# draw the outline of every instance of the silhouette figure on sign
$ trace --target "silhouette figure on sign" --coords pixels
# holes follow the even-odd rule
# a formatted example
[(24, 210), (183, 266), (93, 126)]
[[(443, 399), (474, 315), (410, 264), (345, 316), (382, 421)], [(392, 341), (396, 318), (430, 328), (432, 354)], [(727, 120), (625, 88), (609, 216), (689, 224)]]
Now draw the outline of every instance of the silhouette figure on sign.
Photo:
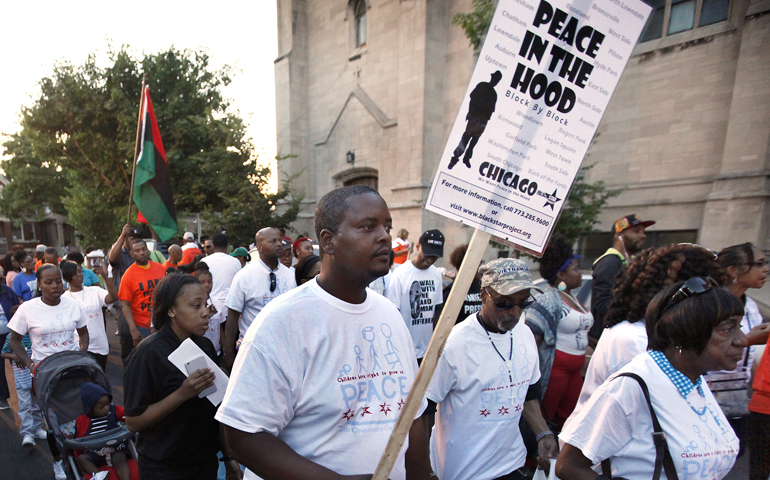
[(470, 94), (470, 101), (467, 115), (466, 116), (467, 124), (466, 129), (457, 147), (454, 151), (449, 164), (447, 168), (452, 169), (458, 162), (460, 157), (464, 151), (463, 162), (469, 169), (471, 167), (470, 160), (473, 154), (473, 150), (480, 137), (483, 133), (489, 120), (494, 112), (497, 98), (497, 94), (494, 88), (502, 78), (501, 71), (495, 71), (491, 76), (490, 82), (480, 82)]

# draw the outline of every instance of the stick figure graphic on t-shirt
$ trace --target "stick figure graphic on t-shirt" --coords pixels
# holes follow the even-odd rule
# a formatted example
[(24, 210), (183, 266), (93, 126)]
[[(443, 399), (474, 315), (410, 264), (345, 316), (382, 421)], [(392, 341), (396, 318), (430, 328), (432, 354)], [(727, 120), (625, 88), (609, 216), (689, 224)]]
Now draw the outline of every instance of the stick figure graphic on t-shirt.
[(382, 369), (378, 361), (378, 355), (374, 347), (374, 342), (376, 335), (373, 327), (369, 326), (370, 327), (365, 327), (362, 331), (362, 335), (365, 340), (370, 343), (369, 352), (370, 358), (374, 359), (373, 360), (371, 370), (369, 371), (374, 372)]
[(520, 344), (517, 349), (521, 357), (520, 361), (522, 362), (522, 367), (520, 370), (522, 376), (526, 378), (529, 374), (529, 361), (526, 354), (528, 350), (526, 346), (522, 344)]
[(499, 370), (500, 374), (499, 378), (498, 387), (503, 387), (509, 385), (508, 371), (505, 365), (500, 365)]
[(380, 328), (381, 332), (386, 339), (386, 344), (387, 352), (384, 357), (388, 363), (391, 369), (395, 369), (396, 365), (401, 365), (402, 369), (403, 367), (398, 356), (398, 349), (396, 349), (392, 342), (392, 332), (388, 324), (383, 323)]
[(359, 374), (366, 373), (367, 373), (367, 371), (363, 364), (363, 359), (361, 356), (361, 350), (360, 348), (357, 344), (354, 348), (354, 352), (355, 352), (357, 356), (356, 358), (356, 362), (359, 367)]
[(700, 439), (703, 443), (703, 448), (706, 450), (710, 450), (710, 445), (706, 442), (706, 438), (702, 435), (700, 429), (697, 425), (693, 425), (693, 431), (698, 434), (698, 435)]
[(278, 289), (280, 293), (284, 293), (288, 291), (289, 290), (288, 283), (288, 279), (286, 278), (280, 278), (279, 281), (279, 289)]
[(351, 373), (352, 369), (352, 367), (348, 364), (344, 364), (342, 369), (339, 372), (338, 378), (341, 378), (347, 376)]
[(698, 445), (695, 441), (691, 441), (685, 448), (685, 452), (689, 453), (690, 452), (694, 452), (698, 449)]
[(698, 416), (699, 418), (704, 424), (708, 430), (711, 434), (715, 443), (715, 448), (720, 448), (720, 443), (716, 433), (708, 424), (708, 420), (707, 416), (704, 410), (704, 414)]

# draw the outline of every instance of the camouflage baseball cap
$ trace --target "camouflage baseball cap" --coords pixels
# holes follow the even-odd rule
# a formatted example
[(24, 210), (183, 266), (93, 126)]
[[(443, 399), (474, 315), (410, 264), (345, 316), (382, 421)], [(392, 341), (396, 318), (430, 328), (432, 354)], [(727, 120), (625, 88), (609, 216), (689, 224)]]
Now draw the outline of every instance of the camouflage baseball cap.
[(532, 283), (530, 270), (524, 261), (518, 259), (508, 258), (501, 258), (489, 262), (481, 266), (479, 270), (481, 277), (481, 288), (490, 287), (499, 294), (503, 296), (511, 295), (525, 289), (534, 289), (541, 293), (543, 291)]

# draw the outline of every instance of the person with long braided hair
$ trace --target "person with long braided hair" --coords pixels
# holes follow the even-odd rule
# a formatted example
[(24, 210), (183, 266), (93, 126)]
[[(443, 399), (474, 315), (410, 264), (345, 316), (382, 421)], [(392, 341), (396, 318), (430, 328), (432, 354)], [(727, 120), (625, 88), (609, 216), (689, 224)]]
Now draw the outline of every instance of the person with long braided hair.
[(721, 285), (727, 283), (727, 276), (723, 267), (717, 262), (715, 253), (700, 246), (691, 244), (680, 244), (647, 249), (634, 258), (629, 267), (616, 282), (613, 293), (613, 299), (604, 320), (606, 329), (602, 335), (590, 361), (575, 412), (579, 410), (588, 400), (596, 389), (611, 375), (627, 364), (637, 355), (647, 350), (648, 340), (644, 319), (647, 308), (654, 296), (664, 288), (675, 283), (697, 276), (711, 277)]

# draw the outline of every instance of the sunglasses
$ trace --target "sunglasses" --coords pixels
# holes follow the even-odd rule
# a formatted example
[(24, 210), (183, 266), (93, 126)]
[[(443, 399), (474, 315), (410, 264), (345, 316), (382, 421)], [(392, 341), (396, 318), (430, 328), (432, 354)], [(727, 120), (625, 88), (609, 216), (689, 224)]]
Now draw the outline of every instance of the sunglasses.
[(668, 310), (685, 299), (694, 295), (704, 293), (712, 289), (712, 287), (718, 287), (718, 284), (714, 280), (709, 277), (693, 277), (686, 281), (669, 300), (666, 306), (663, 308), (662, 313)]
[(209, 249), (213, 248), (213, 245), (204, 245), (204, 249)]
[(274, 292), (276, 290), (277, 286), (277, 281), (275, 273), (271, 272), (269, 273), (270, 281), (270, 292)]
[(517, 304), (510, 301), (495, 301), (492, 296), (486, 288), (484, 288), (485, 292), (486, 292), (488, 297), (492, 300), (496, 310), (502, 311), (506, 311), (511, 309), (517, 307), (523, 310), (529, 307), (535, 303), (535, 300), (530, 296), (525, 300)]

